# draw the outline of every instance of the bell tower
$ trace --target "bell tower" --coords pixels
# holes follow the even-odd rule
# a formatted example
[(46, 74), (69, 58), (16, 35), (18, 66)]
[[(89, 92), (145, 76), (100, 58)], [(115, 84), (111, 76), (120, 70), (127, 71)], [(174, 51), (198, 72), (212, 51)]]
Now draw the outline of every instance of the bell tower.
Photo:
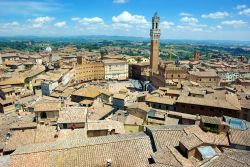
[(153, 17), (152, 18), (152, 27), (150, 31), (151, 43), (151, 50), (150, 63), (151, 75), (153, 75), (153, 73), (158, 73), (159, 54), (159, 42), (161, 33), (160, 30), (159, 26), (160, 20), (160, 16), (159, 18), (158, 13), (155, 13)]

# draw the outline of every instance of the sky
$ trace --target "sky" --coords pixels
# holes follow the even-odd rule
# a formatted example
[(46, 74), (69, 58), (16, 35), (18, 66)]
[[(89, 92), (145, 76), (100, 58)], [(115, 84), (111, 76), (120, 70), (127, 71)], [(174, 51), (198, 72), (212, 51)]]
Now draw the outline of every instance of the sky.
[(149, 37), (152, 16), (157, 11), (161, 19), (160, 27), (162, 39), (181, 39), (204, 40), (231, 40), (250, 41), (250, 0), (0, 0), (0, 36), (24, 36), (28, 35), (41, 36), (69, 36), (92, 35), (122, 36), (145, 37)]

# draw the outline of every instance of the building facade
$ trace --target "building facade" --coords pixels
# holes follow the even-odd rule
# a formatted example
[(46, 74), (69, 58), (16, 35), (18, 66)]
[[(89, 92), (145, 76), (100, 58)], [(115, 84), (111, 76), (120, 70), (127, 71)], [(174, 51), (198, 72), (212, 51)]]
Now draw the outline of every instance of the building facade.
[(53, 90), (57, 87), (59, 86), (57, 85), (59, 85), (57, 81), (44, 81), (41, 83), (41, 87), (42, 95), (49, 96), (50, 96)]
[(190, 71), (189, 73), (189, 77), (190, 81), (196, 82), (197, 83), (201, 85), (202, 86), (219, 86), (220, 84), (220, 79), (218, 75), (215, 71)]
[(128, 63), (126, 61), (113, 59), (105, 59), (107, 60), (103, 60), (105, 71), (105, 80), (127, 80), (129, 76), (128, 75)]
[(84, 82), (94, 80), (100, 80), (104, 79), (104, 66), (103, 62), (102, 62), (98, 60), (89, 60), (83, 59), (85, 58), (80, 56), (78, 57), (77, 58), (77, 64), (75, 68), (75, 78), (77, 82)]
[(199, 60), (201, 56), (201, 55), (200, 51), (196, 50), (194, 52), (194, 61), (199, 61)]
[(186, 67), (182, 66), (177, 66), (173, 64), (163, 64), (159, 66), (159, 74), (162, 76), (164, 76), (165, 80), (169, 80), (176, 79), (184, 80), (187, 79), (188, 75), (188, 71)]

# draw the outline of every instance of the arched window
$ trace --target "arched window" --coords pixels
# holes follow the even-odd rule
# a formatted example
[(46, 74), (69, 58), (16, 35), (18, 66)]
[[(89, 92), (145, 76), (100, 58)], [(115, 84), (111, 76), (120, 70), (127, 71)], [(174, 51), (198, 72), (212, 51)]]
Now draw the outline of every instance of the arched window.
[(47, 116), (46, 112), (41, 112), (40, 116), (42, 120), (43, 119), (46, 119), (47, 117)]

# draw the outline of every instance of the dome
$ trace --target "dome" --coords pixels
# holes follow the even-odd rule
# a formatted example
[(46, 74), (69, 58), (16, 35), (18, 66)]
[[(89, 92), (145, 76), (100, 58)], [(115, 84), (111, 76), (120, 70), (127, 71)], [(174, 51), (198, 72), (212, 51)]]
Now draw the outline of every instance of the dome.
[(51, 47), (47, 47), (45, 50), (47, 50), (45, 51), (50, 53), (52, 51)]

